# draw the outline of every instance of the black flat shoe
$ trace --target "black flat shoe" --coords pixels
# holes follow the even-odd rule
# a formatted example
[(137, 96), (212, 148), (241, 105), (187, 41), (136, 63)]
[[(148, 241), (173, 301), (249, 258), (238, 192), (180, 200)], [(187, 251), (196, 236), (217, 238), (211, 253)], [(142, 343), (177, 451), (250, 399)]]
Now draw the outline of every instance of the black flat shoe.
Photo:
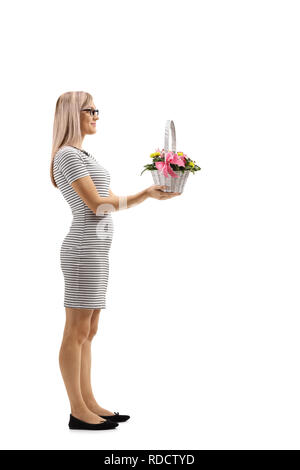
[(99, 415), (99, 416), (108, 420), (112, 422), (113, 423), (122, 422), (126, 421), (131, 417), (128, 415), (120, 415), (119, 412), (113, 412), (116, 414), (112, 415), (108, 415), (104, 416), (105, 415)]
[(71, 414), (70, 413), (69, 427), (70, 429), (91, 430), (98, 430), (113, 429), (117, 427), (119, 423), (109, 422), (108, 420), (103, 422), (94, 424), (83, 421), (75, 417)]

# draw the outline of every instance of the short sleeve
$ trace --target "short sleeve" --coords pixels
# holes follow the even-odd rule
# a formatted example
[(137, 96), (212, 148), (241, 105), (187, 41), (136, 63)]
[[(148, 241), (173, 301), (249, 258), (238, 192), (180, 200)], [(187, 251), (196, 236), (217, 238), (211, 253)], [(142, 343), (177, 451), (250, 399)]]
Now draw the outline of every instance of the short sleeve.
[(59, 157), (57, 163), (58, 168), (65, 177), (69, 184), (82, 177), (90, 175), (85, 164), (81, 158), (79, 154), (78, 154), (72, 150), (65, 150)]

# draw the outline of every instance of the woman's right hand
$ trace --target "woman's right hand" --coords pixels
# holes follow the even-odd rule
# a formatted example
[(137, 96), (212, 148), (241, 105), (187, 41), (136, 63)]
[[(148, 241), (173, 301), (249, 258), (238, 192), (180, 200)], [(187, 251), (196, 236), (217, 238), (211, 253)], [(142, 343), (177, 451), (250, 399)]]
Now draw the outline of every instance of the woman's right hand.
[(164, 192), (163, 189), (166, 188), (167, 188), (167, 186), (161, 185), (152, 185), (146, 189), (146, 192), (149, 197), (162, 200), (172, 198), (172, 197), (180, 195), (182, 193), (176, 192)]

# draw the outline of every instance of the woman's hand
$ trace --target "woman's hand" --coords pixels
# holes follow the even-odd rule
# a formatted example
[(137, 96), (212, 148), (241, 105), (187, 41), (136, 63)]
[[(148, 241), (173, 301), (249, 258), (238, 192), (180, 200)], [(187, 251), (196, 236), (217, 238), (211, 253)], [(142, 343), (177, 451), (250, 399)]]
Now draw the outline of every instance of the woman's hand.
[(180, 195), (182, 193), (176, 192), (165, 192), (161, 189), (167, 188), (167, 186), (161, 185), (152, 185), (146, 189), (146, 194), (150, 197), (161, 200), (168, 199), (172, 198), (172, 197)]

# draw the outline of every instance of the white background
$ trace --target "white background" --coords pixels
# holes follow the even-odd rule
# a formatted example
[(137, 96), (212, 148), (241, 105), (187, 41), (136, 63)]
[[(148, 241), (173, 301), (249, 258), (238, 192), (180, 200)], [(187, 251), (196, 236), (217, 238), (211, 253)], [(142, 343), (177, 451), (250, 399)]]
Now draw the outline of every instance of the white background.
[[(299, 1), (99, 1), (80, 2), (75, 0), (58, 2), (16, 1), (1, 5), (2, 74), (1, 87), (2, 296), (1, 301), (1, 447), (5, 449), (299, 449), (300, 420), (299, 339), (300, 320), (299, 129), (300, 120)], [(92, 382), (98, 403), (108, 409), (131, 415), (131, 419), (110, 432), (69, 431), (69, 403), (60, 372), (58, 358), (65, 318), (63, 303), (63, 277), (59, 263), (59, 249), (72, 221), (72, 213), (60, 192), (51, 185), (49, 172), (55, 102), (61, 93), (81, 90), (90, 92), (100, 112), (97, 134), (86, 138), (82, 145), (111, 173), (111, 190), (118, 195), (134, 194), (153, 184), (150, 173), (140, 174), (152, 151), (163, 146), (165, 120), (172, 119), (176, 126), (177, 150), (182, 150), (200, 165), (201, 171), (189, 176), (183, 195), (166, 201), (150, 199), (135, 207), (113, 214), (115, 231), (111, 249), (107, 308), (100, 313), (99, 331), (93, 342)]]

